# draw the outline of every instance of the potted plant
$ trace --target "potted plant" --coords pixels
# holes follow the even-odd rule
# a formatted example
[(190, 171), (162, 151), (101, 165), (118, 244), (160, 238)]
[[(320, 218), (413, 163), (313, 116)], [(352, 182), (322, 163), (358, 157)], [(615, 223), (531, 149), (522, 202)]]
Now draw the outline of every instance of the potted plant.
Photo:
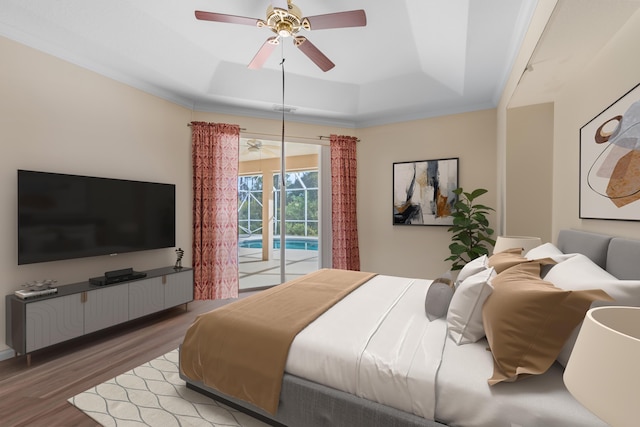
[(445, 261), (453, 261), (451, 270), (459, 270), (468, 262), (483, 255), (488, 255), (490, 249), (496, 242), (491, 237), (495, 231), (489, 227), (488, 215), (493, 208), (480, 204), (474, 203), (477, 198), (489, 191), (481, 188), (470, 192), (464, 192), (463, 188), (457, 188), (454, 192), (457, 196), (457, 200), (454, 205), (455, 210), (452, 214), (454, 224), (447, 230), (453, 233), (452, 242), (449, 246), (451, 254)]

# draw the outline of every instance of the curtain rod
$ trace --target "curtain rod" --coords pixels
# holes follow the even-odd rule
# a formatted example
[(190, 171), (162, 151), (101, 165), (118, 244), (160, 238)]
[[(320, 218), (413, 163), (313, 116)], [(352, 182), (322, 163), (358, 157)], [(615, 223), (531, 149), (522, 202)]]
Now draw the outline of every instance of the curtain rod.
[[(330, 138), (331, 137), (327, 136), (320, 135), (316, 137), (295, 136), (291, 135), (285, 135), (285, 138), (299, 139), (314, 140), (321, 140), (325, 139), (329, 140)], [(260, 132), (248, 132), (246, 128), (240, 128), (241, 132), (244, 132), (252, 135), (268, 137), (276, 137), (280, 138), (282, 134), (275, 134)]]
[[(309, 137), (299, 136), (285, 135), (286, 138), (298, 139), (317, 140), (330, 140), (330, 136), (320, 135), (316, 137)], [(246, 132), (252, 135), (268, 137), (281, 137), (281, 134), (273, 134), (258, 132), (247, 132), (247, 128), (240, 128), (240, 132)], [(186, 126), (191, 127), (191, 123), (188, 123)], [(360, 139), (357, 139), (357, 142), (360, 142)]]

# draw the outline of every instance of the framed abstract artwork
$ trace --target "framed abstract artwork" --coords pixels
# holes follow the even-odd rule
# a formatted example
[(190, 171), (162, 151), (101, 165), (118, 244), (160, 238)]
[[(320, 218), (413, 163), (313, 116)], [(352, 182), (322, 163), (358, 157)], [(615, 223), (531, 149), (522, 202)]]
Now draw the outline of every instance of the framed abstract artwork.
[(458, 158), (441, 159), (401, 162), (393, 163), (393, 225), (434, 225), (449, 226), (453, 224), (452, 210), (457, 198), (453, 191), (458, 188)]
[(640, 83), (583, 126), (580, 130), (580, 186), (579, 217), (585, 219), (640, 220)]

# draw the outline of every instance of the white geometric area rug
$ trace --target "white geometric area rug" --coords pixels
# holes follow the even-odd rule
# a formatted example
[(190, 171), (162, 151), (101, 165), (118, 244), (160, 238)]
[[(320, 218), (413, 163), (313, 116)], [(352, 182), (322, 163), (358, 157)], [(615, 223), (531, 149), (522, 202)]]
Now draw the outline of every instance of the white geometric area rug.
[(72, 404), (102, 425), (108, 427), (132, 427), (136, 426), (169, 427), (201, 426), (228, 427), (264, 427), (266, 424), (187, 388), (185, 382), (179, 377), (178, 360), (178, 349), (166, 354), (73, 397), (67, 400)]

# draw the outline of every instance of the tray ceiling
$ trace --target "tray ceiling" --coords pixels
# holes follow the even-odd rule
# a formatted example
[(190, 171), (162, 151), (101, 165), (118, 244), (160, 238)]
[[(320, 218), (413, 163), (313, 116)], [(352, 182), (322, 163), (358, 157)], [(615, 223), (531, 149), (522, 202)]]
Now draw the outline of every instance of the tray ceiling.
[[(294, 1), (305, 16), (359, 9), (367, 11), (367, 27), (306, 31), (305, 36), (337, 65), (333, 70), (322, 72), (288, 40), (284, 40), (261, 70), (249, 70), (247, 65), (270, 33), (267, 29), (195, 20), (194, 10), (202, 10), (264, 19), (269, 0), (197, 0), (189, 1), (157, 0), (114, 0), (101, 2), (82, 0), (3, 0), (0, 4), (0, 35), (25, 44), (191, 109), (278, 119), (282, 105), (282, 57), (284, 61), (286, 85), (284, 99), (288, 120), (351, 127), (361, 127), (496, 107), (536, 6), (537, 0), (408, 0), (393, 2), (357, 0)], [(613, 3), (608, 0), (588, 0), (581, 3)], [(637, 7), (639, 1), (620, 1)]]

